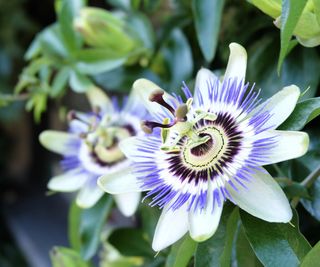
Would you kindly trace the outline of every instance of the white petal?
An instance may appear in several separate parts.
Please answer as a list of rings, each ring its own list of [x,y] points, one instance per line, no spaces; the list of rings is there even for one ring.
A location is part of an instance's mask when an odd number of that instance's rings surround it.
[[[105,92],[103,92],[100,88],[96,87],[91,87],[86,93],[91,106],[94,110],[94,108],[98,107],[102,110],[101,111],[105,113],[105,112],[112,113],[114,109],[113,110],[113,105],[111,101]]]
[[[141,192],[142,190],[139,185],[139,183],[135,176],[130,172],[132,172],[131,168],[127,168],[127,169],[120,171],[104,175],[99,178],[97,184],[98,182],[99,187],[106,192],[112,194],[119,194],[135,192]]]
[[[71,151],[69,147],[68,149],[68,144],[78,140],[78,136],[64,132],[57,131],[51,130],[46,130],[39,135],[39,140],[42,145],[47,149],[53,152],[58,153],[64,155],[73,154],[71,153],[75,151]]]
[[[130,113],[133,111],[135,111],[139,113],[140,117],[143,117],[143,114],[146,113],[146,110],[140,95],[139,90],[135,89],[136,90],[131,90],[127,101],[123,109],[121,110],[125,113]]]
[[[270,150],[272,154],[269,158],[268,162],[265,164],[271,164],[291,159],[303,156],[307,152],[309,144],[309,138],[308,134],[304,132],[292,131],[284,131],[272,130],[267,132],[270,137],[274,135],[277,141],[277,145]]]
[[[215,83],[218,78],[209,70],[205,68],[201,68],[198,72],[196,78],[195,84],[194,101],[197,106],[198,106],[203,102],[205,106],[209,103],[211,103],[209,100],[209,88]]]
[[[79,192],[77,196],[76,201],[77,205],[82,208],[89,208],[95,205],[98,201],[103,195],[104,193],[96,184],[91,181],[84,185],[84,186]]]
[[[261,171],[255,171],[250,182],[245,182],[246,188],[241,187],[243,186],[237,185],[238,191],[237,191],[229,185],[226,185],[228,190],[232,197],[232,201],[233,201],[242,209],[254,216],[269,222],[279,222],[286,223],[290,221],[292,217],[292,211],[289,203],[284,193],[279,185],[268,172],[262,169]]]
[[[75,191],[81,188],[87,180],[88,178],[87,174],[83,173],[81,173],[79,169],[74,169],[76,170],[69,171],[61,175],[56,176],[50,179],[49,183],[48,184],[48,188],[53,191],[66,192],[70,192]]]
[[[177,241],[187,233],[188,229],[188,212],[185,205],[174,211],[172,209],[168,209],[169,204],[162,212],[156,227],[152,245],[153,250],[158,251],[164,249]]]
[[[119,142],[119,146],[120,150],[124,153],[126,157],[132,161],[137,162],[144,162],[146,161],[146,157],[150,157],[150,154],[144,151],[140,150],[139,149],[144,142],[143,141],[141,138],[142,137],[129,137]],[[148,137],[144,137],[144,140],[147,140]]]
[[[133,193],[118,194],[114,195],[115,203],[116,201],[117,206],[123,215],[128,217],[133,215],[137,209],[140,202],[141,197],[141,193],[137,192],[131,192]]]
[[[231,43],[229,46],[230,50],[230,53],[228,62],[226,70],[224,77],[224,79],[235,78],[239,79],[238,80],[238,81],[246,79],[245,78],[247,62],[247,54],[245,49],[240,45],[236,43]]]
[[[173,117],[171,113],[165,108],[159,104],[155,102],[151,102],[149,99],[150,95],[156,91],[163,90],[158,86],[154,83],[146,79],[138,79],[138,80],[134,82],[133,87],[134,92],[133,93],[139,96],[142,102],[142,103],[149,112],[149,113],[153,115],[153,117],[157,119],[157,121],[162,122],[163,119],[167,117],[171,118]],[[163,96],[163,99],[169,104],[177,104],[177,100],[173,97],[167,93],[165,92]]]
[[[216,231],[218,227],[223,207],[223,205],[220,206],[216,203],[214,206],[213,199],[213,193],[210,189],[207,199],[207,207],[203,210],[198,209],[195,211],[189,211],[189,227],[190,235],[195,241],[200,242],[204,241],[210,238]]]
[[[273,116],[263,125],[266,127],[271,127],[275,129],[280,125],[287,119],[294,109],[296,105],[298,99],[300,95],[300,91],[298,87],[294,85],[292,85],[283,88],[283,89],[274,95],[265,102],[260,105],[251,112],[254,113],[259,111],[263,108],[264,111],[268,111]]]

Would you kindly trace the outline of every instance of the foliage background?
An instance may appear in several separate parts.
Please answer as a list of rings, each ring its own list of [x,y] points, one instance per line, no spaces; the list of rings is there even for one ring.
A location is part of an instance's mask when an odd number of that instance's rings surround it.
[[[103,198],[94,208],[84,211],[71,204],[68,223],[69,239],[68,248],[57,247],[51,251],[52,266],[90,266],[95,263],[101,266],[174,266],[239,266],[316,266],[320,253],[319,243],[320,197],[320,182],[317,171],[320,164],[318,116],[320,112],[320,101],[318,97],[320,60],[318,47],[307,48],[297,43],[296,38],[301,33],[295,30],[305,9],[312,2],[315,8],[309,10],[319,21],[319,1],[296,1],[283,0],[281,9],[281,1],[268,1],[277,7],[280,2],[280,13],[284,19],[280,30],[274,26],[273,20],[253,5],[256,1],[217,0],[191,1],[128,0],[90,1],[73,0],[41,1],[0,1],[0,43],[1,137],[0,141],[1,191],[0,266],[25,266],[32,255],[22,249],[11,219],[15,217],[15,205],[31,195],[38,194],[40,199],[55,198],[45,196],[47,182],[55,168],[57,159],[39,147],[37,137],[41,130],[49,128],[64,129],[66,112],[71,109],[85,110],[88,106],[83,93],[94,84],[106,90],[109,94],[122,96],[128,93],[134,80],[142,76],[152,80],[168,91],[178,93],[183,80],[193,89],[193,79],[198,69],[204,66],[220,73],[226,65],[229,52],[228,46],[230,42],[238,42],[248,50],[248,60],[247,80],[261,90],[262,98],[269,97],[286,85],[297,84],[304,93],[293,115],[282,125],[281,129],[304,130],[310,133],[311,143],[308,154],[301,158],[269,167],[270,171],[281,184],[295,206],[298,202],[295,228],[289,225],[268,224],[237,210],[231,205],[225,209],[220,227],[212,239],[198,245],[187,237],[155,257],[150,248],[154,227],[160,212],[142,205],[136,217],[126,221],[114,211],[109,197]],[[102,8],[113,12],[117,18],[113,28],[98,23],[94,28],[75,23],[81,7],[86,5]],[[45,225],[52,219],[47,213],[40,224]],[[304,24],[305,29],[319,27],[314,24]],[[302,182],[311,174],[312,182]],[[32,214],[34,206],[29,207]],[[301,233],[298,228],[298,216]]]

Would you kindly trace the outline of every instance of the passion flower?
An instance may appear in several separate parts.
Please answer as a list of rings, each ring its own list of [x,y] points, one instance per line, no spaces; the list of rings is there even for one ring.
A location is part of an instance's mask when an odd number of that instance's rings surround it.
[[[123,183],[114,179],[98,181],[107,192],[120,193],[134,191],[147,191],[146,197],[151,199],[150,206],[158,206],[163,209],[155,231],[153,249],[158,251],[172,244],[189,231],[191,237],[197,241],[205,241],[214,234],[218,226],[224,202],[228,199],[252,215],[270,222],[289,222],[293,216],[288,200],[278,184],[262,166],[302,156],[307,150],[309,141],[307,133],[299,132],[274,130],[292,113],[300,94],[299,88],[293,85],[284,88],[264,103],[260,103],[259,92],[244,82],[247,58],[245,48],[233,42],[230,46],[230,57],[222,82],[210,70],[202,69],[197,73],[194,96],[184,84],[185,102],[181,96],[175,97],[166,93],[152,82],[142,79],[136,81],[133,87],[141,96],[146,107],[153,116],[152,120],[144,121],[142,128],[150,134],[146,137],[132,137],[120,142],[120,148],[132,162],[136,179],[131,181],[127,180]]]
[[[62,132],[50,130],[42,132],[39,138],[42,145],[52,151],[63,155],[61,166],[64,173],[52,178],[47,185],[50,190],[64,192],[79,191],[75,202],[82,208],[88,208],[93,206],[101,197],[105,193],[97,185],[97,179],[104,174],[114,175],[120,180],[132,179],[131,169],[129,161],[122,152],[119,147],[119,143],[129,137],[139,135],[143,133],[140,128],[140,115],[144,115],[145,109],[138,105],[132,93],[123,109],[120,108],[116,101],[111,101],[99,88],[93,88],[88,93],[88,97],[92,107],[93,111],[88,113],[72,112],[69,113],[69,132]],[[117,194],[113,196],[120,210],[124,215],[129,216],[135,212],[140,200],[140,193],[131,193]]]

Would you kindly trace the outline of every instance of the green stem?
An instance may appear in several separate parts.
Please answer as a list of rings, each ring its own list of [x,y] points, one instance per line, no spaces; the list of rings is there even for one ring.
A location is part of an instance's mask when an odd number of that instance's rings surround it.
[[[279,176],[285,177],[288,175],[285,175],[285,174],[280,167],[276,164],[272,164],[273,168],[275,169]]]
[[[315,182],[320,175],[320,164],[317,168],[306,177],[300,184],[305,187],[308,188]],[[299,202],[300,201],[300,197],[294,197],[291,202],[291,206],[295,208]]]
[[[6,101],[12,102],[17,101],[22,101],[28,99],[29,95],[30,94],[24,93],[26,94],[17,94],[19,95],[11,94],[0,94],[0,99]]]

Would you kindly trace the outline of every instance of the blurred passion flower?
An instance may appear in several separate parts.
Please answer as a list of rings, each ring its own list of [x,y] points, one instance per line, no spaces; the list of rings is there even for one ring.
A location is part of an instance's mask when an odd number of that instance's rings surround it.
[[[307,47],[312,47],[320,45],[320,17],[316,14],[320,12],[319,7],[320,9],[319,1],[312,0],[308,0],[308,1],[301,15],[293,32],[297,39],[300,44]],[[263,12],[268,15],[275,19],[274,23],[279,29],[281,26],[281,15],[282,5],[281,0],[248,0]]]
[[[113,175],[124,183],[126,179],[132,180],[129,161],[120,150],[118,145],[120,141],[135,135],[139,136],[142,132],[140,128],[140,115],[143,115],[145,109],[138,106],[133,94],[130,95],[123,109],[120,109],[116,101],[111,101],[99,88],[92,88],[87,93],[93,112],[88,113],[72,112],[69,115],[69,132],[64,132],[49,130],[42,132],[39,138],[42,145],[52,151],[60,154],[64,157],[60,164],[65,174],[54,177],[49,181],[48,186],[49,190],[64,192],[79,191],[76,198],[77,205],[83,208],[87,208],[91,207],[101,198],[104,193],[97,185],[97,178],[105,174]],[[140,201],[140,192],[118,194],[114,195],[117,206],[124,215],[129,216],[134,213]]]
[[[280,186],[262,166],[302,156],[307,150],[309,141],[308,135],[302,132],[274,130],[292,113],[300,94],[299,88],[293,85],[284,88],[264,103],[260,104],[259,93],[244,83],[247,59],[246,50],[241,46],[233,42],[230,46],[230,58],[222,82],[210,71],[202,68],[198,73],[196,79],[194,97],[185,85],[183,89],[187,100],[184,104],[182,97],[173,97],[148,80],[141,79],[134,82],[134,88],[144,99],[145,106],[149,110],[154,121],[145,121],[142,128],[150,134],[146,137],[133,137],[120,142],[120,148],[132,162],[137,180],[99,179],[99,184],[109,193],[123,193],[139,191],[148,191],[146,196],[151,198],[151,207],[156,205],[163,209],[156,228],[153,243],[153,250],[158,251],[165,248],[175,242],[188,232],[193,239],[200,242],[209,239],[215,232],[219,223],[224,201],[228,199],[252,215],[270,222],[289,222],[292,217],[292,212],[288,201]]]

